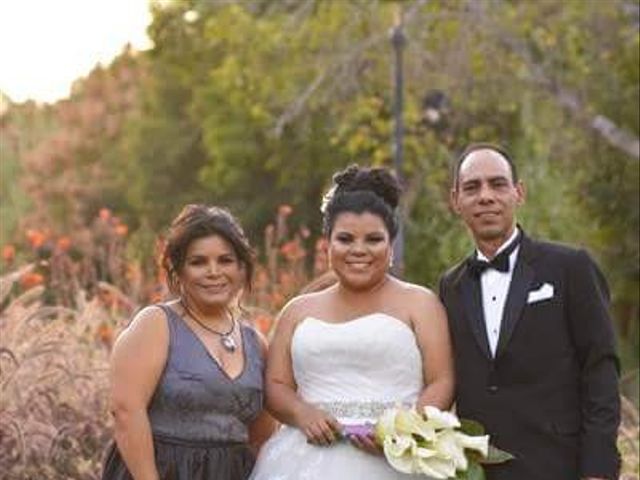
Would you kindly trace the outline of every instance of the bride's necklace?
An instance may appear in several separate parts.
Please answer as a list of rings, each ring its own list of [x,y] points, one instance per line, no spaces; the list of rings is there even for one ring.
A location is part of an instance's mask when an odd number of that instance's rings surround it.
[[[236,326],[236,321],[230,311],[229,315],[231,322],[231,328],[226,332],[220,332],[208,326],[198,318],[190,308],[181,299],[180,303],[183,308],[184,312],[188,314],[196,323],[204,329],[220,337],[220,342],[222,346],[227,352],[232,353],[237,349],[237,344],[233,336]]]

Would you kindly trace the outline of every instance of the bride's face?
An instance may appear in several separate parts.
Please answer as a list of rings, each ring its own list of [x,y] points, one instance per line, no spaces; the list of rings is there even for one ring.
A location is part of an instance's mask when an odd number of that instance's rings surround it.
[[[389,266],[392,250],[390,237],[384,222],[379,216],[368,212],[360,213],[345,212],[337,215],[329,240],[329,262],[342,284],[346,287],[361,290],[374,287],[384,279]]]

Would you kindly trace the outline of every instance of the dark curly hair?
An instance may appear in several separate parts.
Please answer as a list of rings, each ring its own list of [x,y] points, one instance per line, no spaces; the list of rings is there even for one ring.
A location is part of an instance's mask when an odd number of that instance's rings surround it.
[[[227,210],[220,207],[197,204],[191,204],[185,206],[172,223],[167,234],[165,246],[162,255],[162,265],[166,273],[168,286],[172,294],[179,294],[178,276],[184,266],[188,248],[194,240],[214,235],[220,236],[231,245],[240,262],[245,267],[245,287],[250,290],[254,271],[255,255],[241,226],[234,216]]]
[[[396,212],[402,190],[397,178],[387,169],[378,167],[361,167],[355,164],[333,175],[333,186],[325,196],[321,210],[323,214],[323,228],[325,235],[330,236],[338,214],[346,212],[361,213],[368,212],[379,216],[383,220],[392,241],[398,232],[398,221]]]

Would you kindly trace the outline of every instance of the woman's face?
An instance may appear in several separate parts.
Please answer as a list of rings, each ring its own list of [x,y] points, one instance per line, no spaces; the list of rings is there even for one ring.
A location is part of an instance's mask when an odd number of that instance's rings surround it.
[[[350,212],[339,213],[336,219],[329,240],[329,262],[342,284],[350,288],[361,290],[373,287],[383,280],[389,266],[392,251],[392,247],[388,231],[382,218],[377,215],[367,212],[359,214]]]
[[[211,310],[230,306],[243,286],[245,278],[245,268],[238,258],[231,244],[219,235],[212,235],[193,240],[188,246],[184,264],[179,274],[182,291],[186,301],[201,311]]]

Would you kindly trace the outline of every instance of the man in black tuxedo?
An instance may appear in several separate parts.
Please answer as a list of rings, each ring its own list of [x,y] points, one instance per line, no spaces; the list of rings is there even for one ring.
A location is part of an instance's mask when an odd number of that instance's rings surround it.
[[[541,480],[618,479],[619,464],[616,439],[619,422],[618,369],[613,328],[608,311],[608,287],[599,269],[585,251],[530,239],[516,223],[515,212],[524,200],[525,192],[510,156],[500,148],[486,143],[468,147],[457,162],[451,196],[453,208],[463,219],[475,241],[476,253],[446,273],[440,282],[440,295],[448,314],[456,361],[456,406],[459,416],[482,422],[496,446],[513,454],[516,459],[487,468],[488,480]]]

